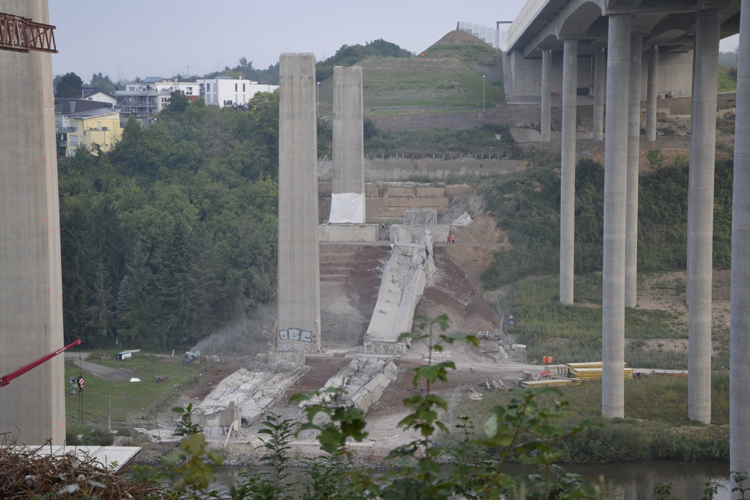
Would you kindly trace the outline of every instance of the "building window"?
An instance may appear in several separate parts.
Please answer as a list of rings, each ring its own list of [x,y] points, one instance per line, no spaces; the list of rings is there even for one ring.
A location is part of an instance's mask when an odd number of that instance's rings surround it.
[[[97,121],[97,130],[101,130],[101,122],[99,121]]]
[[[69,147],[72,148],[76,148],[79,144],[79,137],[76,135],[69,135]]]
[[[210,92],[211,90],[211,86],[209,82],[207,85],[207,91]]]
[[[235,92],[239,91],[238,90],[238,85],[239,84],[235,83]]]
[[[247,91],[246,90],[246,84],[243,83],[243,92]]]

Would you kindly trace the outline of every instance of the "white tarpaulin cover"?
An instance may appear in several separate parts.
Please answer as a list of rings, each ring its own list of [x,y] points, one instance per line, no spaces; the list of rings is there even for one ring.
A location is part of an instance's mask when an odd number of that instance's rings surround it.
[[[341,193],[339,194],[332,194],[331,210],[328,223],[333,224],[341,224],[345,223],[356,224],[363,224],[365,221],[365,193]]]

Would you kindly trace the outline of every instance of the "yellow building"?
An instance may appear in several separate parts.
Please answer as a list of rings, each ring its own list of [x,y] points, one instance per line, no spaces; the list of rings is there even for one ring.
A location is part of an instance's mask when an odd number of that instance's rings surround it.
[[[107,108],[98,108],[71,114],[63,117],[62,129],[67,133],[66,156],[74,155],[77,147],[83,145],[95,155],[96,149],[93,144],[98,144],[103,151],[108,151],[112,150],[121,137],[122,133],[120,122],[119,110],[114,110]]]

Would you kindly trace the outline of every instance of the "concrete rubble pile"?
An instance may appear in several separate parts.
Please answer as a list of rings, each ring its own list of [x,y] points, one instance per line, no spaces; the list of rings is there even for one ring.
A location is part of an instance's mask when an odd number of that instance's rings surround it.
[[[278,365],[263,365],[255,370],[242,368],[220,382],[216,387],[196,408],[201,424],[207,428],[223,426],[224,414],[231,412],[231,404],[238,404],[242,421],[246,424],[251,424],[260,419],[267,409],[278,401],[281,396],[309,370],[309,366],[302,365],[285,367]]]
[[[379,353],[382,347],[386,353],[391,352],[390,347],[383,344],[398,344],[400,333],[411,331],[415,309],[423,294],[425,286],[435,273],[435,266],[433,258],[433,240],[432,233],[425,229],[418,241],[402,228],[397,228],[392,254],[384,270],[375,308],[365,336],[365,352]]]
[[[378,401],[390,383],[396,380],[398,373],[398,369],[392,361],[392,356],[357,355],[348,366],[344,367],[327,381],[323,389],[336,388],[344,389],[347,394],[326,396],[329,402],[343,406],[359,408],[366,413],[371,406]],[[301,406],[305,407],[320,403],[320,399],[315,399],[303,403]]]

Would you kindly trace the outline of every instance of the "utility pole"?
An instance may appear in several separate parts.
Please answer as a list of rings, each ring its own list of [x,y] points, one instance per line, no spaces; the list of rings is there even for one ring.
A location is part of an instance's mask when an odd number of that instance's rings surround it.
[[[485,109],[485,75],[482,75],[483,81],[483,101],[482,110],[484,113]]]

